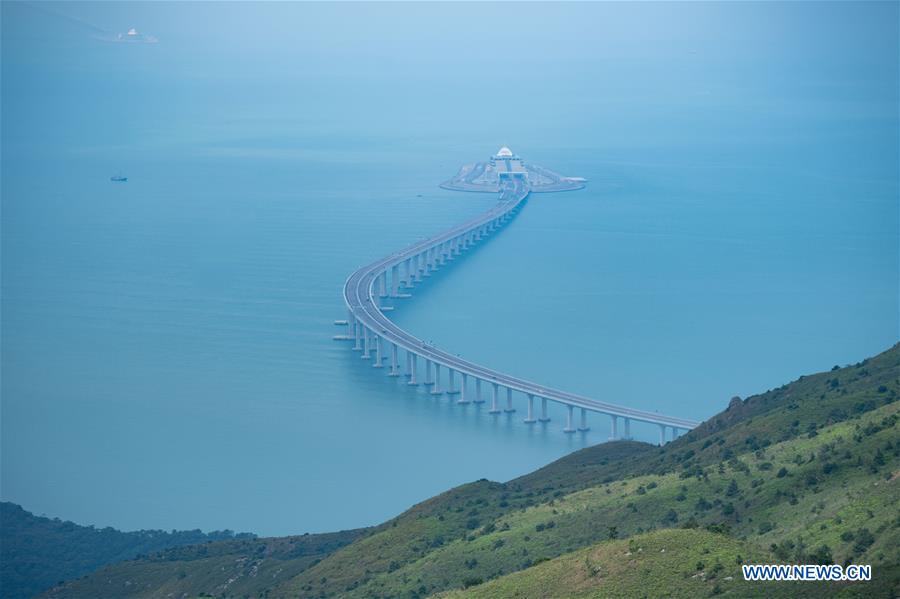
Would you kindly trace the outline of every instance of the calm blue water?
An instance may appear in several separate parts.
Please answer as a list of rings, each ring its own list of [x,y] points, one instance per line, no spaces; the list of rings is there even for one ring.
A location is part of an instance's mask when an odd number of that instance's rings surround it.
[[[880,352],[898,339],[898,41],[896,4],[383,5],[199,4],[22,4],[2,3],[2,496],[39,513],[119,528],[230,528],[274,535],[371,525],[453,485],[483,477],[504,481],[608,436],[608,421],[593,416],[588,435],[562,435],[559,410],[547,427],[525,427],[521,413],[491,417],[486,409],[433,398],[375,371],[332,337],[345,314],[339,294],[345,277],[359,265],[492,206],[493,196],[437,189],[462,163],[484,158],[504,143],[542,166],[591,180],[583,192],[535,195],[508,229],[433,279],[393,314],[403,326],[470,359],[607,401],[699,419],[723,409],[730,397],[763,391],[806,373]],[[157,45],[110,44],[92,36],[134,27],[160,38]],[[634,426],[636,437],[654,441],[656,430]],[[109,183],[118,170],[130,177],[127,185]]]

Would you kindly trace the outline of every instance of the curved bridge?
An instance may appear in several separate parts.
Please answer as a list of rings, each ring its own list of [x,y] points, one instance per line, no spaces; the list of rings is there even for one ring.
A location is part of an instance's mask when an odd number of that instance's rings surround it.
[[[371,361],[374,368],[382,368],[389,359],[389,376],[401,376],[400,349],[405,353],[405,374],[409,385],[418,385],[418,360],[424,360],[424,385],[431,386],[431,394],[459,394],[458,403],[469,403],[468,379],[474,379],[474,403],[483,402],[482,385],[488,385],[491,396],[491,414],[500,413],[499,398],[501,388],[506,390],[506,405],[503,411],[513,412],[513,392],[527,396],[527,423],[548,422],[547,401],[554,401],[567,407],[567,420],[563,432],[574,433],[573,411],[580,408],[580,422],[577,430],[587,430],[587,411],[611,417],[611,439],[631,438],[630,423],[635,420],[659,426],[660,445],[666,442],[666,429],[671,429],[673,439],[681,432],[694,428],[698,422],[635,409],[599,401],[522,379],[458,357],[425,342],[397,326],[384,314],[380,299],[410,297],[405,292],[443,264],[464,252],[509,221],[526,202],[531,189],[526,178],[500,179],[498,204],[486,212],[435,236],[415,244],[363,267],[349,276],[345,283],[343,293],[348,310],[348,320],[335,323],[348,326],[348,334],[334,337],[354,341],[354,350],[362,351],[362,358]],[[441,390],[441,367],[448,371],[447,390]],[[541,398],[541,413],[536,419],[534,398]],[[618,430],[618,418],[623,418],[623,435]],[[460,387],[456,387],[456,374],[460,375]]]

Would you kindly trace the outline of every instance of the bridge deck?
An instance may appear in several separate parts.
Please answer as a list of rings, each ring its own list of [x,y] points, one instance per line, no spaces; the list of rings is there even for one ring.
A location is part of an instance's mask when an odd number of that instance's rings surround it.
[[[434,363],[481,380],[527,394],[598,413],[687,430],[698,426],[697,422],[599,401],[522,379],[461,358],[428,344],[399,327],[384,315],[378,301],[377,280],[393,267],[419,255],[431,248],[501,219],[511,218],[527,199],[530,191],[527,181],[516,179],[501,190],[498,204],[486,212],[437,235],[362,267],[347,278],[343,293],[348,309],[357,322],[384,340],[415,355],[424,357]]]

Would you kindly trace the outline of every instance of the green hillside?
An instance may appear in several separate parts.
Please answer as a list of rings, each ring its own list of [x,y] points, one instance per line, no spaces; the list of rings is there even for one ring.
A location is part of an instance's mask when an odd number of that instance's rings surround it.
[[[539,598],[567,598],[706,597],[720,594],[750,597],[814,597],[826,590],[822,584],[808,585],[798,590],[795,585],[772,583],[762,584],[745,582],[740,574],[738,562],[757,563],[773,560],[773,556],[736,539],[704,530],[667,529],[635,536],[628,540],[609,541],[576,551],[486,583],[437,595],[442,599],[516,597]]]
[[[544,577],[598,562],[600,574],[585,577],[572,592],[610,596],[629,594],[636,579],[663,579],[674,594],[756,593],[768,585],[747,587],[739,578],[737,556],[786,563],[872,563],[875,581],[850,585],[787,585],[785,594],[840,591],[849,595],[888,596],[898,593],[900,539],[898,397],[900,390],[900,349],[897,345],[881,355],[854,365],[804,377],[780,388],[732,404],[694,431],[661,448],[634,442],[606,443],[577,452],[526,476],[503,484],[483,480],[450,490],[359,536],[355,541],[322,558],[279,557],[279,575],[245,577],[240,588],[226,584],[231,576],[217,563],[171,554],[115,565],[47,593],[54,597],[168,596],[172,593],[208,593],[215,596],[326,597],[421,597],[465,587],[472,593],[513,590],[540,595]],[[615,555],[630,541],[650,547],[671,541],[673,555],[636,558],[631,575]],[[212,543],[223,559],[245,559],[248,551]],[[694,555],[708,547],[713,559]],[[717,583],[706,569],[716,566]]]
[[[90,526],[80,526],[71,522],[37,516],[12,503],[0,501],[0,594],[7,599],[31,597],[63,580],[75,578],[91,572],[103,565],[118,562],[172,547],[232,539],[245,539],[254,537],[246,533],[237,535],[230,531],[222,531],[205,534],[199,530],[179,531],[144,530],[125,533],[108,527],[100,529]]]

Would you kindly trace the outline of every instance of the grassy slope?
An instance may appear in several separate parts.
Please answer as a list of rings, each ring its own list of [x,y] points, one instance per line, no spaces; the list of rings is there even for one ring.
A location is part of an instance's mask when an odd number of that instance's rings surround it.
[[[887,481],[898,468],[897,399],[900,388],[900,348],[896,346],[877,357],[846,368],[805,377],[783,387],[738,402],[697,429],[662,448],[631,442],[609,443],[582,450],[529,475],[504,484],[480,481],[448,491],[365,533],[363,537],[316,563],[309,562],[273,580],[249,579],[241,591],[254,595],[297,596],[419,597],[462,586],[466,580],[490,580],[531,567],[535,562],[583,549],[608,539],[613,525],[618,536],[637,535],[655,529],[713,525],[725,531],[748,552],[774,553],[782,561],[803,561],[825,543],[836,562],[872,563],[882,589],[895,583],[898,557],[897,481]],[[111,568],[124,580],[141,576],[153,562],[136,561]],[[142,596],[161,596],[188,588],[184,584],[170,583]],[[69,585],[56,591],[55,596],[79,596],[79,586]],[[239,596],[236,586],[221,592],[221,585],[202,589],[209,593]],[[196,563],[180,562],[187,578],[195,576]],[[190,592],[198,592],[202,585],[190,585]]]
[[[42,595],[49,597],[82,597],[94,599],[130,597],[180,597],[209,595],[216,596],[263,596],[282,580],[291,578],[336,550],[356,540],[364,533],[364,529],[325,534],[218,542],[163,551],[151,557],[121,563],[105,567],[92,574],[53,589]]]
[[[567,597],[573,599],[592,597],[616,598],[703,597],[720,594],[748,597],[821,597],[824,585],[816,584],[802,586],[773,583],[762,584],[744,582],[739,573],[738,561],[749,563],[764,563],[773,559],[771,555],[755,549],[736,539],[702,530],[668,529],[639,535],[629,540],[610,541],[569,553],[561,557],[462,591],[453,591],[440,594],[442,599],[512,597],[545,598]]]
[[[9,599],[32,597],[62,580],[78,577],[93,571],[103,565],[113,563],[169,548],[235,538],[231,531],[221,531],[205,534],[198,530],[188,531],[174,531],[148,530],[125,532],[113,529],[78,525],[71,522],[37,516],[12,503],[0,501],[0,577],[3,597]],[[244,534],[237,537],[250,539],[254,536]]]

